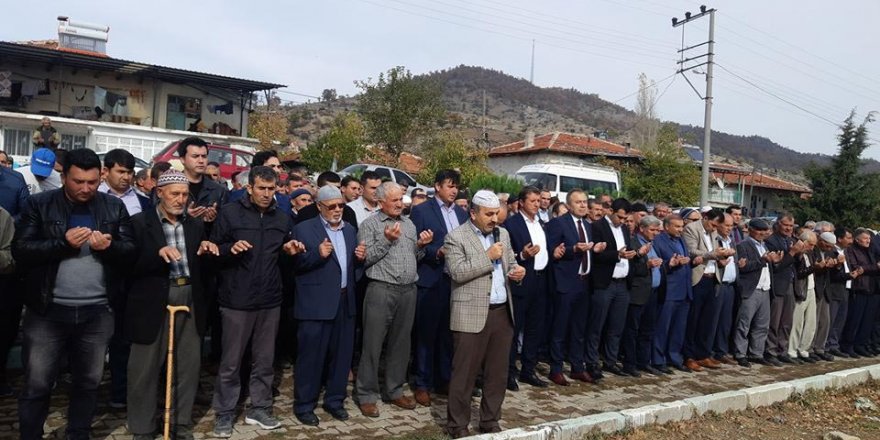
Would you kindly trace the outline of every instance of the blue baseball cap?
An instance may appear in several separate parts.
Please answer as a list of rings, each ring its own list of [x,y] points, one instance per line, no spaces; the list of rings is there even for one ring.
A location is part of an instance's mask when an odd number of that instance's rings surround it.
[[[47,148],[39,148],[33,152],[30,165],[31,171],[35,176],[48,177],[52,172],[54,168],[56,157],[53,151]]]

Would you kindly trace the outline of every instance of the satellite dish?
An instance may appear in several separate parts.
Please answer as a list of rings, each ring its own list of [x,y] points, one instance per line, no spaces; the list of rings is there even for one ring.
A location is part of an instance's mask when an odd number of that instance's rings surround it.
[[[721,178],[717,177],[715,179],[718,187],[723,190],[725,186]]]

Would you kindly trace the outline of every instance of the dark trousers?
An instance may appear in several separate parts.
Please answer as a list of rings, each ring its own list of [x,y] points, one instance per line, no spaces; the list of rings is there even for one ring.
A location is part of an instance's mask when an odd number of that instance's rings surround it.
[[[111,378],[111,390],[110,401],[116,403],[125,403],[127,400],[127,371],[131,345],[124,337],[124,306],[120,304],[114,307],[115,317],[114,332],[109,345],[109,360],[108,365]]]
[[[428,288],[419,286],[414,327],[416,343],[414,365],[414,388],[428,390],[447,386],[449,381],[451,372],[452,338],[449,327],[450,319],[450,280],[448,276],[444,275],[437,284]]]
[[[294,373],[294,414],[308,413],[315,409],[322,386],[325,390],[323,406],[331,409],[342,408],[347,394],[346,389],[353,353],[355,317],[348,315],[348,295],[342,295],[336,317],[331,320],[300,320],[298,326],[298,353]]]
[[[526,288],[523,295],[513,295],[513,301],[515,317],[514,321],[515,325],[509,360],[510,375],[515,375],[517,371],[516,365],[517,349],[519,345],[519,335],[522,331],[521,366],[520,375],[533,375],[537,364],[538,350],[544,330],[544,325],[547,294],[549,286],[549,271],[545,270],[538,273],[534,271],[523,283]]]
[[[831,324],[830,307],[830,302],[826,300],[824,293],[816,292],[816,297],[817,319],[816,330],[811,348],[812,353],[822,354],[825,352],[825,348],[830,331]]]
[[[612,280],[610,285],[604,289],[596,289],[590,296],[590,307],[589,318],[586,336],[586,344],[585,363],[590,366],[595,367],[599,365],[600,343],[604,343],[603,355],[605,363],[612,364],[617,362],[620,341],[626,321],[626,315],[630,297],[625,279]]]
[[[646,303],[642,305],[630,304],[627,311],[626,324],[622,337],[620,347],[624,358],[623,363],[625,368],[629,370],[645,367],[651,363],[651,354],[657,311],[657,290],[653,289]]]
[[[846,320],[840,345],[843,352],[851,352],[855,349],[864,349],[869,343],[880,296],[871,293],[863,292],[853,292],[850,301],[849,313]]]
[[[212,405],[217,414],[229,414],[234,411],[240,395],[242,378],[240,372],[245,351],[250,345],[251,367],[248,390],[252,408],[271,408],[273,400],[272,393],[274,370],[273,366],[275,349],[274,345],[280,318],[280,306],[269,309],[255,310],[237,310],[220,307],[222,320],[223,336],[222,353]]]
[[[42,438],[44,423],[48,415],[51,393],[64,357],[68,359],[72,380],[68,407],[66,435],[68,439],[90,439],[90,427],[96,406],[97,392],[102,376],[106,351],[114,328],[113,313],[107,305],[71,307],[52,305],[44,316],[27,310],[24,317],[22,355],[24,363],[25,384],[19,399],[20,438],[29,440]]]
[[[693,298],[689,312],[686,334],[686,340],[683,349],[683,357],[698,360],[705,359],[711,356],[718,325],[721,303],[717,288],[718,284],[714,274],[709,277],[704,276],[693,288]]]
[[[164,387],[161,393],[157,392],[160,375],[165,379],[169,330],[169,315],[165,312],[162,326],[155,341],[149,344],[131,344],[129,363],[128,385],[130,398],[127,407],[127,423],[129,431],[133,434],[154,434],[156,426],[157,399],[160,394],[164,397]],[[198,386],[200,362],[200,338],[197,331],[192,303],[190,286],[178,287],[174,286],[170,288],[168,300],[170,305],[188,305],[191,309],[189,313],[178,312],[175,316],[175,331],[172,399],[173,403],[172,420],[176,427],[191,427],[193,423],[192,416],[192,408]]]
[[[577,293],[564,293],[556,292],[553,300],[554,316],[551,324],[553,329],[550,347],[551,365],[550,374],[561,373],[566,353],[564,348],[567,340],[568,348],[567,353],[572,373],[584,372],[585,368],[584,356],[585,336],[589,306],[588,283],[584,278],[584,291]]]
[[[18,284],[18,279],[12,275],[2,275],[0,278],[0,303],[0,386],[4,385],[8,385],[7,368],[9,353],[15,342],[19,329],[23,307],[21,294],[22,290]]]
[[[653,343],[652,360],[653,365],[681,365],[684,361],[681,351],[684,343],[688,313],[691,301],[687,299],[679,300],[666,299],[662,304],[657,319]]]
[[[847,291],[842,300],[832,300],[830,303],[830,309],[829,313],[831,318],[831,325],[826,346],[826,350],[838,350],[842,347],[840,344],[846,322],[849,309],[849,301],[851,293]]]
[[[790,335],[792,326],[795,300],[790,287],[786,295],[773,295],[771,298],[770,313],[770,324],[768,332],[767,344],[765,348],[765,353],[774,356],[787,355]]]
[[[468,427],[470,422],[472,393],[478,373],[483,372],[482,397],[480,407],[480,427],[485,430],[497,427],[501,416],[501,408],[505,396],[508,371],[509,342],[513,336],[513,329],[507,306],[502,306],[489,310],[485,326],[479,333],[453,332],[454,352],[447,408],[447,431],[453,434]]]
[[[724,356],[733,354],[733,350],[729,349],[732,339],[735,313],[734,306],[736,294],[736,290],[733,284],[722,284],[718,288],[718,292],[719,314],[717,330],[715,336],[712,353],[714,357],[719,358]]]

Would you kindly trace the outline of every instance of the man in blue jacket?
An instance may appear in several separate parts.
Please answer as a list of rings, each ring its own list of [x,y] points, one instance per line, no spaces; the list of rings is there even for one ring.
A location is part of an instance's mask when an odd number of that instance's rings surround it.
[[[235,409],[241,388],[239,372],[243,355],[250,342],[252,366],[249,384],[250,407],[245,418],[245,423],[267,429],[279,428],[280,424],[272,413],[272,395],[274,347],[279,322],[282,299],[281,272],[279,266],[279,254],[295,255],[303,250],[302,244],[292,239],[292,218],[274,207],[277,175],[270,167],[260,166],[251,169],[249,176],[248,197],[226,205],[218,217],[211,236],[219,251],[218,264],[220,282],[218,296],[222,326],[222,354],[213,401],[213,408],[217,414],[214,429],[214,437],[231,437]]]
[[[656,369],[666,374],[671,374],[670,365],[682,372],[692,372],[684,363],[682,353],[690,304],[693,297],[691,279],[691,259],[681,236],[684,226],[684,221],[679,215],[673,214],[664,218],[665,231],[657,236],[653,246],[659,257],[663,259],[663,264],[665,275],[665,294],[656,323],[652,357],[652,362]]]
[[[451,287],[449,275],[445,270],[445,260],[443,250],[445,236],[468,219],[467,212],[454,204],[458,191],[461,175],[455,170],[441,170],[436,174],[434,183],[435,197],[413,208],[411,218],[419,234],[425,231],[432,231],[434,240],[425,247],[425,253],[418,265],[418,287],[415,326],[416,345],[415,343],[414,394],[416,400],[420,405],[427,406],[431,405],[430,390],[445,389],[450,381],[452,353],[452,335],[449,327],[450,317],[450,297]]]
[[[338,420],[346,420],[350,417],[344,407],[348,377],[353,355],[356,306],[355,299],[355,266],[366,257],[365,245],[357,243],[357,233],[354,227],[342,219],[345,202],[339,189],[330,184],[319,188],[316,200],[319,216],[298,223],[295,228],[295,236],[302,241],[305,250],[295,258],[294,264],[297,274],[294,316],[298,321],[298,351],[295,368],[294,385],[294,414],[304,425],[317,426],[319,421],[314,412],[322,386],[325,390],[322,408]]]

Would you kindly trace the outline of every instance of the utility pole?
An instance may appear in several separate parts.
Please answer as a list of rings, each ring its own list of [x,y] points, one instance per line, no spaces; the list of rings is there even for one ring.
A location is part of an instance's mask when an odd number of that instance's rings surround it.
[[[531,61],[530,76],[530,80],[529,80],[532,85],[534,85],[534,72],[535,50],[535,41],[533,38],[532,43]]]
[[[673,28],[682,26],[682,48],[678,51],[681,55],[681,59],[676,63],[680,66],[678,71],[687,81],[701,99],[705,101],[704,126],[704,135],[703,156],[701,174],[700,207],[707,206],[709,202],[708,197],[709,188],[711,133],[711,117],[713,94],[712,90],[714,58],[714,43],[715,9],[707,9],[705,5],[701,5],[699,14],[693,15],[689,12],[685,12],[685,19],[680,21],[673,16],[672,21]],[[684,24],[709,15],[709,32],[708,41],[689,47],[684,47]],[[705,96],[701,96],[699,92],[685,75],[685,72],[706,65],[706,81]],[[707,45],[707,53],[684,59],[685,52],[704,46]],[[698,64],[688,66],[684,64],[706,57],[706,61]]]

